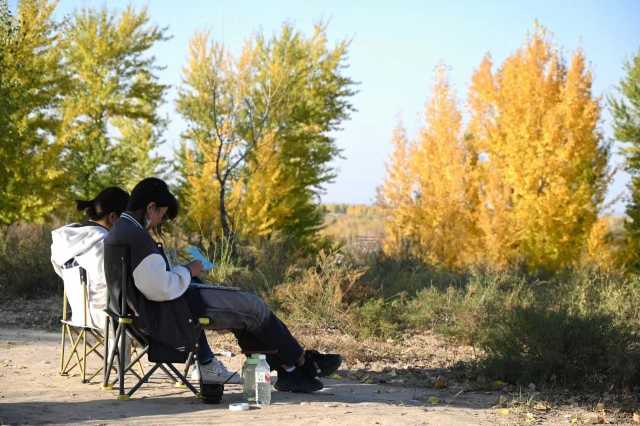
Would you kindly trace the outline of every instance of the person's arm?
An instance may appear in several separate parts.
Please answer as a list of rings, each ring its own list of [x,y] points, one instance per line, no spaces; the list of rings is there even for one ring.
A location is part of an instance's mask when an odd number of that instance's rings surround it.
[[[151,253],[144,258],[133,270],[133,277],[136,286],[148,300],[159,302],[173,300],[179,297],[185,292],[191,281],[191,271],[185,266],[177,266],[167,272],[166,267],[166,263],[163,257],[159,254],[155,253]]]

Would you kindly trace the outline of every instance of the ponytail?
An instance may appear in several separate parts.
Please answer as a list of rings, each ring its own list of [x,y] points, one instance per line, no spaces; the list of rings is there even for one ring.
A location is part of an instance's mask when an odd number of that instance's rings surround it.
[[[78,211],[83,211],[90,220],[96,221],[102,219],[109,214],[113,212],[119,215],[125,210],[129,199],[129,194],[121,188],[115,187],[111,187],[102,191],[92,200],[76,200],[76,207]]]
[[[76,207],[78,211],[83,211],[88,218],[92,220],[99,220],[105,215],[100,215],[96,210],[96,200],[95,199],[91,200],[76,200]]]

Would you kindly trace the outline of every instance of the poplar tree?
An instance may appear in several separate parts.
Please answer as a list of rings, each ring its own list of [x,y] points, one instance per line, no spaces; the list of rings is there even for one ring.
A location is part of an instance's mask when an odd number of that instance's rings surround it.
[[[68,184],[67,197],[92,197],[105,186],[120,185],[127,186],[140,177],[156,174],[160,159],[149,154],[160,144],[160,135],[164,122],[157,113],[167,87],[159,82],[156,72],[160,69],[150,51],[155,44],[166,39],[165,30],[150,24],[147,9],[136,11],[130,5],[120,13],[106,10],[83,9],[75,13],[64,30],[64,67],[72,83],[65,95],[62,107],[62,121],[58,139],[63,149],[61,159]]]
[[[409,254],[415,234],[414,228],[415,203],[414,193],[416,186],[416,179],[412,172],[411,163],[411,157],[413,153],[413,146],[408,139],[403,125],[399,122],[393,131],[392,138],[393,149],[390,160],[386,163],[386,176],[378,195],[378,203],[382,208],[385,217],[384,226],[384,249],[387,254],[404,256]]]
[[[627,267],[635,272],[640,271],[640,50],[625,66],[626,75],[619,85],[619,98],[611,97],[609,101],[613,118],[614,134],[617,140],[625,143],[623,154],[625,158],[625,168],[632,178],[629,185],[630,193],[630,198],[626,206],[626,214],[628,218],[625,222],[626,240],[626,251],[625,255]]]
[[[562,56],[552,44],[546,31],[539,26],[523,46],[505,60],[501,67],[493,74],[490,59],[486,58],[474,75],[469,95],[471,114],[470,130],[475,151],[480,154],[479,173],[480,202],[478,214],[484,240],[484,249],[488,262],[501,266],[506,263],[523,262],[530,267],[554,270],[570,265],[578,259],[601,207],[610,177],[607,168],[609,149],[598,129],[600,114],[599,101],[591,93],[592,77],[581,51],[576,52],[567,67]]]
[[[439,66],[437,70],[431,98],[426,107],[425,114],[425,126],[420,133],[414,154],[410,162],[413,174],[416,178],[416,205],[414,217],[419,256],[426,261],[451,268],[461,267],[468,263],[474,242],[473,219],[469,200],[470,190],[470,159],[466,149],[462,131],[462,117],[448,82],[444,66]]]
[[[258,34],[247,40],[240,55],[236,59],[219,43],[209,43],[209,34],[198,34],[191,40],[188,62],[184,70],[184,84],[180,91],[177,105],[178,110],[189,124],[181,151],[180,169],[183,175],[180,185],[181,198],[189,207],[189,220],[193,227],[214,232],[219,224],[218,235],[226,238],[282,235],[300,245],[309,244],[322,223],[322,212],[317,199],[324,185],[335,177],[330,163],[339,153],[332,134],[352,109],[349,99],[353,82],[341,74],[345,66],[347,43],[341,42],[331,49],[328,45],[325,26],[318,24],[309,38],[287,25],[283,25],[280,33],[270,38]]]
[[[23,0],[18,3],[16,16],[12,16],[5,0],[0,1],[0,224],[9,224],[18,220],[39,221],[56,208],[58,200],[56,193],[62,173],[57,160],[58,152],[54,139],[59,121],[57,110],[65,83],[60,64],[61,60],[57,25],[52,19],[55,3],[44,0]]]

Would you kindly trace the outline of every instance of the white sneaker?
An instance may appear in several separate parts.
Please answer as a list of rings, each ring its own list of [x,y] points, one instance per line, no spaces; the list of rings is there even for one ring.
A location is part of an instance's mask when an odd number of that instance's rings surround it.
[[[211,362],[205,365],[198,364],[193,366],[190,373],[190,380],[195,382],[200,380],[201,375],[203,383],[212,384],[242,384],[243,381],[239,374],[229,371],[220,361],[214,358]]]

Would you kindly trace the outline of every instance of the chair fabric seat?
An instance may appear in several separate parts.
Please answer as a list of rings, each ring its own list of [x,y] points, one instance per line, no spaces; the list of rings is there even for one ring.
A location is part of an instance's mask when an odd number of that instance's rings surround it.
[[[72,319],[70,320],[60,320],[61,323],[67,325],[71,327],[83,329],[88,330],[93,330],[101,333],[103,329],[90,325],[83,325],[82,323],[74,322],[72,317]]]

